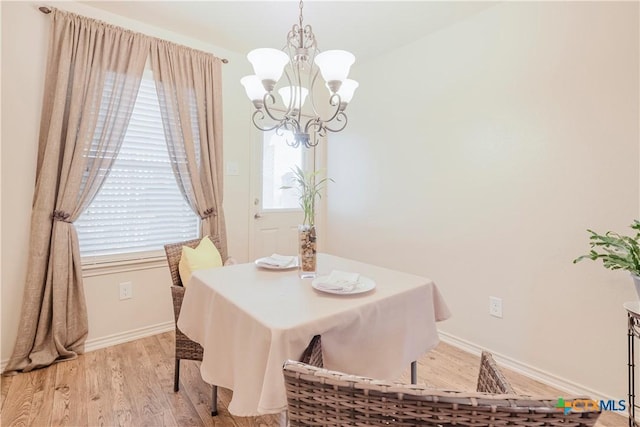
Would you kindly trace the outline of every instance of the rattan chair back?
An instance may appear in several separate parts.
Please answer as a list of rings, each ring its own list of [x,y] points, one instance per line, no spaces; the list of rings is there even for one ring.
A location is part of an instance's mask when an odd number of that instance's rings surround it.
[[[515,394],[515,392],[511,385],[500,370],[494,360],[491,353],[483,351],[481,355],[481,360],[478,378],[477,387],[478,392],[498,394]]]
[[[561,408],[557,408],[557,398],[538,398],[508,394],[492,394],[486,393],[441,391],[422,386],[379,381],[314,367],[300,362],[287,361],[283,368],[288,404],[288,418],[291,427],[314,426],[440,426],[459,426],[492,427],[509,425],[518,426],[545,426],[572,427],[593,426],[600,414],[599,410],[586,409],[581,412],[570,412],[566,414]],[[565,398],[565,402],[572,402],[573,398]]]
[[[300,358],[300,362],[313,366],[323,368],[323,361],[321,339],[321,335],[315,335],[312,339],[307,347],[304,351]]]

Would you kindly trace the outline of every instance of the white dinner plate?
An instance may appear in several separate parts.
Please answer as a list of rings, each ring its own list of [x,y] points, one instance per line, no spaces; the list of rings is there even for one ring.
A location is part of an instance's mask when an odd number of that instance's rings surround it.
[[[312,287],[317,290],[323,292],[334,294],[343,295],[350,295],[362,293],[367,292],[375,288],[376,286],[375,282],[372,279],[362,276],[359,277],[358,282],[353,289],[347,291],[338,289],[323,288],[320,284],[328,280],[329,276],[320,276],[312,281]]]
[[[271,264],[264,263],[264,260],[268,259],[270,257],[263,257],[265,258],[260,258],[255,260],[255,265],[261,268],[273,270],[287,270],[295,268],[299,267],[298,266],[298,259],[296,256],[294,259],[291,264],[290,264],[286,266],[279,266]]]

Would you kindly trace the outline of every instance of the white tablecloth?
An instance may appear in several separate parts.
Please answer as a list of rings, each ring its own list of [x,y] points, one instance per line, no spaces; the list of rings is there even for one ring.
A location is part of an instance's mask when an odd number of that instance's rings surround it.
[[[333,295],[312,289],[310,279],[299,279],[297,270],[277,271],[260,269],[251,263],[195,272],[186,290],[178,325],[185,334],[204,347],[201,375],[206,382],[234,390],[228,410],[234,415],[243,416],[282,412],[287,405],[282,369],[285,359],[298,359],[314,335],[321,334],[325,368],[382,379],[396,379],[409,364],[437,345],[439,341],[435,322],[448,318],[450,313],[434,283],[426,278],[324,254],[318,254],[319,275],[328,274],[333,270],[356,272],[375,281],[377,287],[369,293],[353,295]]]

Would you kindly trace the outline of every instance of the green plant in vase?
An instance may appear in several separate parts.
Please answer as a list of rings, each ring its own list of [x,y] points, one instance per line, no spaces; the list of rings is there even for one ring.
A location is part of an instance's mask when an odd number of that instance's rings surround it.
[[[299,231],[298,235],[299,239],[299,261],[301,277],[306,278],[315,277],[316,269],[317,238],[315,227],[315,221],[316,203],[321,197],[321,193],[323,189],[329,181],[333,182],[331,178],[322,177],[323,171],[317,170],[306,173],[299,167],[292,169],[294,176],[294,186],[281,186],[282,189],[296,188],[299,193],[299,204],[303,211],[304,215],[303,223],[298,227]]]
[[[591,249],[589,253],[576,258],[573,262],[576,263],[584,259],[597,260],[602,260],[604,267],[613,270],[624,270],[630,273],[634,281],[639,297],[640,295],[640,221],[635,220],[630,227],[635,231],[635,235],[623,235],[610,231],[600,235],[592,230],[587,230],[590,234],[590,245]]]

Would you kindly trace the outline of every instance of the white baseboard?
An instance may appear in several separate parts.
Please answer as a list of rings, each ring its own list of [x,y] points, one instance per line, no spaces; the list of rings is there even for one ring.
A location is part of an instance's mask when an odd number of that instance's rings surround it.
[[[154,325],[127,331],[103,337],[95,338],[86,341],[85,346],[85,352],[89,352],[108,347],[128,342],[154,335],[174,330],[175,326],[174,321],[169,321]]]
[[[588,396],[594,399],[612,400],[614,398],[598,391],[558,376],[490,350],[463,339],[454,336],[445,332],[439,331],[440,339],[446,343],[476,355],[480,355],[482,350],[487,350],[491,352],[496,362],[518,373],[563,391],[567,392],[567,395],[580,396]],[[615,400],[621,399],[618,396]]]
[[[102,337],[94,338],[86,341],[85,346],[85,353],[112,346],[132,341],[154,335],[166,332],[173,331],[175,327],[174,321],[169,321],[154,325],[127,331]],[[0,372],[3,372],[8,362],[8,358],[0,362]]]

